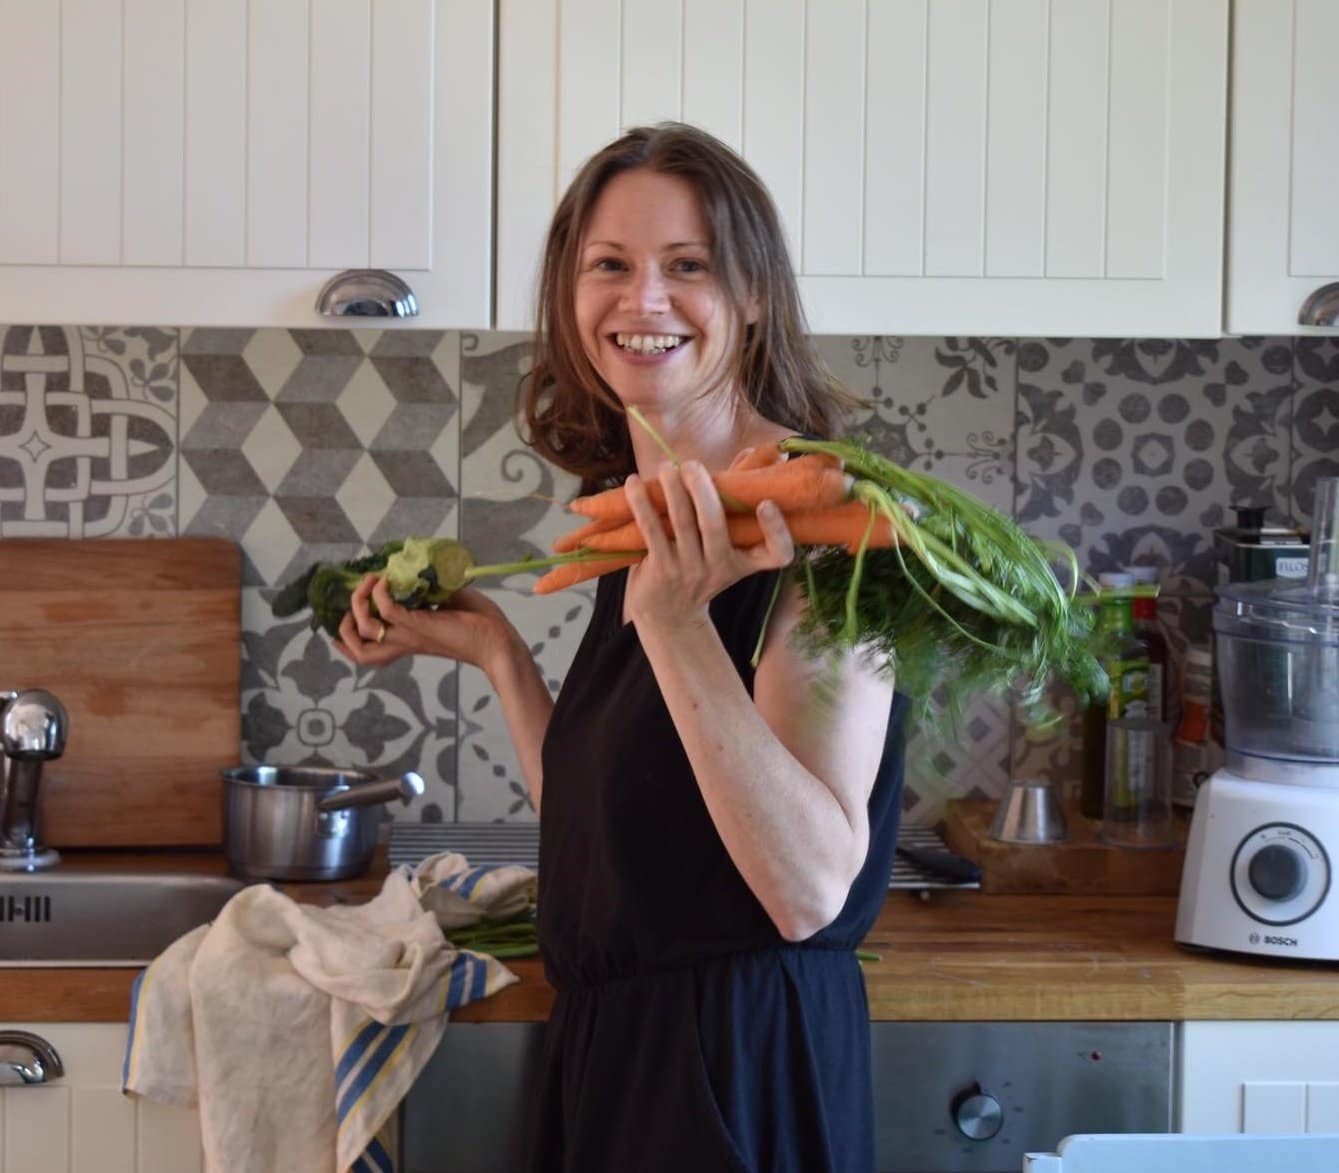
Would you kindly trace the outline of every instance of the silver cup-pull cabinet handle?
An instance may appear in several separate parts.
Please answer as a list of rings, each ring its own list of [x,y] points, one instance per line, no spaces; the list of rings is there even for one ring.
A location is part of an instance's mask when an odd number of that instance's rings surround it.
[[[1333,327],[1339,325],[1339,281],[1320,286],[1307,298],[1299,312],[1298,321],[1300,325],[1318,327]]]
[[[0,1030],[0,1086],[19,1086],[45,1084],[64,1075],[63,1064],[55,1048],[39,1035],[19,1030]]]

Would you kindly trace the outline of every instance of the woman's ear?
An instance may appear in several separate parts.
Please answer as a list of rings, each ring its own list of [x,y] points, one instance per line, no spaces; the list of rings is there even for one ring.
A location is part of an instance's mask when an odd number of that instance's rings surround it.
[[[745,301],[744,314],[744,323],[749,326],[756,325],[761,317],[761,304],[759,296],[755,293],[751,293]]]

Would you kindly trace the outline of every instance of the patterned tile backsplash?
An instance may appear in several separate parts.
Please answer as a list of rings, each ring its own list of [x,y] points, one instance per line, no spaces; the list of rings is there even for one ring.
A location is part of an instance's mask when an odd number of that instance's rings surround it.
[[[514,393],[531,355],[527,336],[424,331],[99,329],[0,325],[0,538],[223,535],[244,550],[243,760],[364,765],[387,772],[416,768],[429,780],[427,794],[397,817],[420,821],[533,819],[499,707],[480,672],[443,660],[401,661],[382,671],[358,670],[300,622],[275,622],[267,604],[275,586],[315,559],[349,557],[394,535],[429,533],[462,537],[482,562],[542,553],[568,523],[560,504],[576,486],[523,447],[511,423]],[[892,458],[951,480],[1018,518],[1031,533],[1070,544],[1090,572],[1141,561],[1163,570],[1160,615],[1178,652],[1207,638],[1216,567],[1209,532],[1229,519],[1231,504],[1263,504],[1275,520],[1307,524],[1317,477],[1339,475],[1339,341],[1320,338],[1244,338],[1215,341],[879,337],[815,338],[827,366],[869,403],[854,429]],[[1044,739],[1022,727],[1006,698],[975,705],[951,742],[913,741],[907,817],[932,822],[953,795],[1000,793],[1011,772],[1043,774],[1070,785],[1077,778],[1077,722]],[[528,574],[486,588],[527,637],[551,689],[557,689],[589,616],[591,589],[533,598]]]

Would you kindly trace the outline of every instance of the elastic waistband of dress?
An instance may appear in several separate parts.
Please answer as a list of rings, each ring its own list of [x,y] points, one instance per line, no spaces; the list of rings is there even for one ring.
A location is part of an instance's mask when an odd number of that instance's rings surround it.
[[[727,962],[774,956],[839,957],[843,955],[854,957],[855,946],[805,943],[780,943],[747,949],[740,949],[714,954],[706,954],[659,966],[646,967],[589,979],[558,979],[551,972],[548,976],[550,982],[559,993],[578,993],[619,986],[632,982],[672,976]]]

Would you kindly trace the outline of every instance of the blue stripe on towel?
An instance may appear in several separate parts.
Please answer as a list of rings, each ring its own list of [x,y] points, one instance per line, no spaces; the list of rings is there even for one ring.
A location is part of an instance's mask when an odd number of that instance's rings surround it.
[[[465,997],[465,988],[470,960],[467,954],[458,952],[452,964],[446,1000],[444,1009],[448,1011],[453,1010],[464,1003]]]
[[[356,1034],[353,1040],[346,1048],[338,1063],[335,1075],[336,1089],[340,1085],[357,1064],[369,1046],[384,1028],[381,1024],[370,1019],[367,1024]]]
[[[337,1107],[337,1119],[342,1123],[348,1112],[394,1052],[405,1035],[411,1028],[410,1024],[386,1028],[384,1037],[368,1061],[339,1099]]]
[[[470,995],[471,1001],[484,997],[486,993],[488,966],[486,959],[480,958],[475,962],[475,972]]]
[[[470,899],[475,888],[480,880],[488,874],[497,870],[497,866],[480,866],[473,869],[470,878],[460,889],[460,893],[466,900]]]
[[[129,1083],[131,1058],[133,1053],[137,1023],[138,1003],[143,982],[148,971],[147,967],[136,976],[132,985],[131,1005],[130,1009],[129,1030],[123,1064],[122,1083],[123,1091]]]
[[[394,1165],[389,1154],[377,1138],[373,1137],[370,1141],[364,1154],[364,1158],[376,1173],[395,1173]]]

